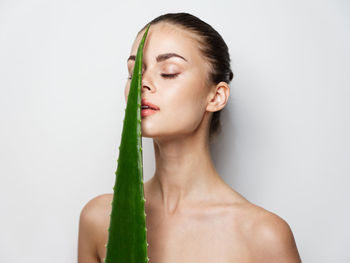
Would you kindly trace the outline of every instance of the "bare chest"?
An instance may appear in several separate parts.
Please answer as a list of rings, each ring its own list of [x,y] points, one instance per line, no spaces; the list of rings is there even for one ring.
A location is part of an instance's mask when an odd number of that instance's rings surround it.
[[[238,218],[229,213],[220,211],[212,212],[186,213],[178,215],[166,216],[155,210],[146,209],[147,211],[146,221],[149,263],[182,263],[193,262],[210,263],[214,262],[227,263],[254,263],[253,254],[254,249],[249,244],[249,235],[247,238],[247,232]],[[103,229],[104,233],[101,241],[98,245],[98,254],[101,260],[106,257],[106,250],[105,245],[109,236],[107,231],[109,220],[106,219],[106,223]]]
[[[213,263],[211,262],[230,263],[248,263],[253,262],[248,245],[239,230],[235,230],[234,226],[227,218],[218,216],[209,216],[204,218],[198,217],[177,219],[179,218],[157,219],[147,221],[147,239],[149,244],[148,251],[148,255],[150,259],[150,263],[176,263],[181,262],[185,263],[190,262]]]

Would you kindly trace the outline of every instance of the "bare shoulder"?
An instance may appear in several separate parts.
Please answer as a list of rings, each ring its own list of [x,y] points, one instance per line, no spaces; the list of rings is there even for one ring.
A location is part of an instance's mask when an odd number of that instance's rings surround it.
[[[106,209],[111,209],[111,203],[113,198],[113,194],[103,194],[95,197],[88,201],[84,206],[81,212],[81,216],[85,217],[88,216],[98,216],[101,212],[105,212]]]
[[[103,194],[93,198],[86,203],[82,209],[80,215],[80,221],[82,221],[82,223],[90,224],[90,226],[96,226],[99,224],[103,223],[106,219],[106,215],[108,215],[111,210],[111,204],[113,196],[112,194]]]
[[[89,227],[90,231],[94,231],[97,236],[100,232],[101,228],[105,229],[104,228],[109,225],[109,215],[111,211],[111,203],[113,198],[113,194],[103,194],[95,197],[88,201],[82,209],[80,216],[80,223],[84,226]]]
[[[80,213],[79,224],[78,256],[78,262],[99,262],[99,247],[101,247],[101,244],[105,244],[106,240],[110,217],[109,216],[111,209],[111,203],[113,198],[113,194],[103,194],[93,198],[85,204]]]
[[[246,218],[246,233],[248,234],[247,239],[254,253],[254,257],[260,262],[267,262],[272,263],[276,262],[283,263],[300,263],[301,261],[292,231],[288,223],[282,218],[276,214],[249,202],[245,204]]]

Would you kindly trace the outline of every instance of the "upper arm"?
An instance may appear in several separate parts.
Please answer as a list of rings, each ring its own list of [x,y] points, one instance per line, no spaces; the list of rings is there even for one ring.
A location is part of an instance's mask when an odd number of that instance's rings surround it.
[[[256,237],[255,239],[256,241],[257,255],[259,259],[259,262],[278,263],[301,263],[301,259],[297,249],[294,237],[291,229],[287,222],[275,214],[271,213],[271,214],[263,219],[256,228],[254,232]]]
[[[86,204],[83,208],[80,214],[79,223],[78,249],[78,263],[98,263],[100,262],[97,250],[97,244],[101,234],[100,227],[101,229],[99,215],[101,210],[99,202],[100,197],[95,197]]]

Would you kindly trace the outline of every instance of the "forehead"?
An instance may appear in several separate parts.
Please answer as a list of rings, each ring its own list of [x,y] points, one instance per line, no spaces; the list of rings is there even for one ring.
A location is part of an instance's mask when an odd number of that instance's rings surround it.
[[[154,60],[157,55],[165,53],[176,53],[186,58],[190,63],[194,63],[199,62],[203,63],[201,54],[199,48],[199,44],[194,33],[182,29],[177,26],[165,23],[159,23],[151,26],[147,35],[146,41],[144,47],[144,58]],[[137,36],[133,44],[130,55],[136,55],[139,44],[145,31],[146,30],[142,30]]]

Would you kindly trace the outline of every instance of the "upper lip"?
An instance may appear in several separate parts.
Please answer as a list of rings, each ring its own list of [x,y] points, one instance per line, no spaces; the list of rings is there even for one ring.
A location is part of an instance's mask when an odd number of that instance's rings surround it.
[[[145,100],[147,99],[142,99],[141,102],[141,106],[148,106],[153,109],[158,110],[159,110],[159,107],[158,106],[151,103],[147,101]]]

